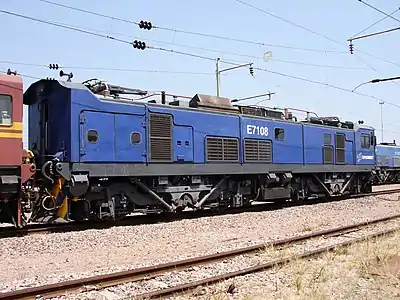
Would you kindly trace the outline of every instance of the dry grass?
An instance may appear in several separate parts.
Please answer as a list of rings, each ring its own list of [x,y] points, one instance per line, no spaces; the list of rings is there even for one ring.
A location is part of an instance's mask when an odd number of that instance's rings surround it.
[[[289,265],[274,268],[268,271],[235,278],[213,286],[208,287],[208,291],[199,298],[209,300],[236,299],[254,300],[263,299],[312,300],[345,299],[400,299],[400,231],[395,234],[368,240],[362,243],[340,248],[333,252],[326,253],[320,257],[311,259],[300,259],[292,261]],[[227,293],[227,287],[235,283],[236,289],[234,294]],[[276,258],[273,253],[276,249],[269,247],[263,250]],[[279,256],[286,256],[287,252],[283,251]]]
[[[280,270],[286,273],[293,283],[282,287],[274,295],[275,299],[377,299],[396,299],[400,298],[400,248],[397,246],[400,239],[400,231],[394,235],[374,239],[348,247],[341,247],[334,252],[328,253],[319,258],[310,260],[298,260]]]

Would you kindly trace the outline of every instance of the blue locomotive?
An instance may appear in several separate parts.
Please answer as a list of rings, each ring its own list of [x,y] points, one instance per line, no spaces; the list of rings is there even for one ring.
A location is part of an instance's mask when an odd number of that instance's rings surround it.
[[[391,184],[400,182],[400,146],[396,145],[395,141],[392,143],[382,143],[376,146],[376,167],[375,174],[373,182],[375,184]]]
[[[38,173],[49,196],[39,199],[42,217],[44,212],[58,218],[76,220],[90,218],[118,218],[133,212],[157,213],[165,211],[178,212],[188,207],[196,209],[210,208],[217,209],[249,205],[254,201],[274,201],[289,199],[295,204],[312,197],[331,197],[337,195],[362,193],[371,191],[371,179],[375,166],[375,150],[376,140],[373,128],[359,123],[341,122],[335,118],[310,118],[300,122],[291,114],[261,107],[233,105],[231,100],[198,94],[188,101],[174,101],[167,103],[165,93],[161,93],[159,101],[146,101],[148,92],[113,86],[99,80],[90,80],[81,84],[54,80],[41,80],[32,84],[24,94],[24,104],[29,105],[29,144],[35,156]],[[143,100],[134,100],[120,96],[128,94],[141,95]]]

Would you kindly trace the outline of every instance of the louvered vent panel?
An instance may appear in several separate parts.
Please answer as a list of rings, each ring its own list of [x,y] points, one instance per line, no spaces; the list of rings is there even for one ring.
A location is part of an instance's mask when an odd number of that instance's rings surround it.
[[[336,134],[336,148],[343,149],[345,148],[345,135],[343,134]]]
[[[345,150],[343,149],[336,149],[336,163],[339,164],[345,164]]]
[[[236,139],[225,138],[207,137],[206,140],[206,160],[209,161],[234,161],[234,162],[238,161],[239,155],[238,140]]]
[[[400,165],[400,158],[396,157],[394,157],[393,160],[393,166],[395,167],[399,167]]]
[[[154,114],[150,114],[150,129],[149,127],[150,135],[150,161],[172,161],[172,115]]]
[[[244,158],[245,162],[251,162],[258,161],[258,155],[259,151],[258,146],[258,141],[254,140],[245,140],[244,143]]]
[[[207,160],[210,161],[222,161],[223,159],[223,142],[221,138],[211,138],[207,137],[206,143],[207,143],[206,149],[207,153]]]
[[[238,144],[238,140],[236,139],[224,139],[223,142],[223,147],[224,161],[237,161],[238,159],[239,154]]]
[[[335,140],[336,152],[336,164],[345,164],[346,160],[345,155],[345,135],[343,134],[336,134]]]
[[[378,155],[376,158],[376,161],[377,165],[388,165],[389,163],[389,157],[387,156]]]
[[[244,158],[245,162],[264,162],[271,163],[272,161],[272,142],[268,140],[254,140],[246,139],[244,142]]]
[[[334,152],[333,147],[331,146],[324,146],[323,149],[323,162],[326,164],[333,164]]]

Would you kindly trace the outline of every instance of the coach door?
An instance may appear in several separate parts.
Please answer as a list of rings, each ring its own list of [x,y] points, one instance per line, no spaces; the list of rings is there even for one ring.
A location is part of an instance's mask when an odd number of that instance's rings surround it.
[[[80,115],[80,161],[85,162],[113,162],[115,158],[114,139],[114,114],[101,112],[83,111]]]

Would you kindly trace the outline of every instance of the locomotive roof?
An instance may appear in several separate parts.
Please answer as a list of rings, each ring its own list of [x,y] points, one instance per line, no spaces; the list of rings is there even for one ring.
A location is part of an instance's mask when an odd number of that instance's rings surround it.
[[[65,81],[54,79],[42,79],[38,81],[31,84],[24,94],[24,104],[29,105],[31,104],[32,96],[37,93],[38,88],[41,84],[45,85],[50,83],[53,84],[56,82],[61,86],[67,89],[74,89],[85,90],[89,92],[94,96],[98,98],[102,101],[107,101],[111,102],[124,104],[129,103],[133,103],[141,105],[156,106],[167,106],[172,109],[180,109],[199,110],[210,113],[218,113],[223,114],[238,115],[238,114],[254,118],[259,118],[272,120],[276,121],[287,122],[317,126],[332,128],[338,128],[346,130],[356,130],[360,128],[362,129],[375,130],[372,126],[361,124],[354,122],[354,129],[349,129],[326,125],[317,124],[308,122],[300,121],[295,121],[264,116],[260,116],[254,115],[243,114],[239,112],[232,112],[232,110],[222,111],[212,111],[205,109],[201,107],[197,108],[182,106],[176,106],[158,103],[152,103],[144,102],[139,100],[131,99],[117,99],[113,97],[100,95],[94,93],[86,86],[82,83],[76,82]],[[206,96],[197,94],[193,98],[193,99],[199,96]],[[255,106],[248,105],[250,106],[242,106],[251,108]],[[234,108],[238,107],[232,106]]]

